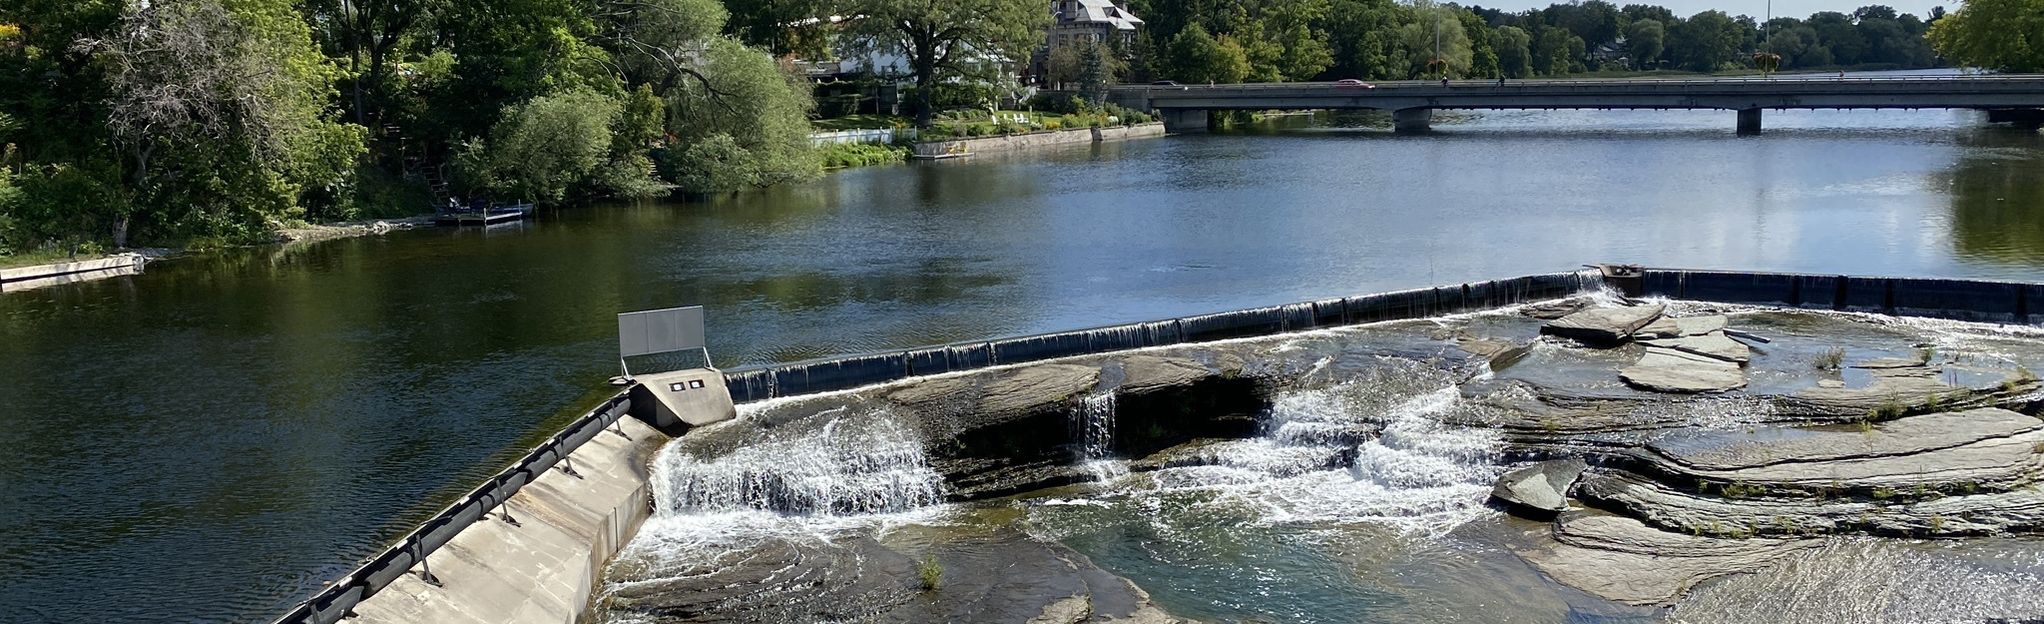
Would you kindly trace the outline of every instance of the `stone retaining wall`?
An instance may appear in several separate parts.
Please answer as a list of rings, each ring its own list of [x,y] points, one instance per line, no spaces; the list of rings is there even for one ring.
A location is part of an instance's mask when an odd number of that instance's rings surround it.
[[[918,158],[942,158],[968,155],[975,153],[995,152],[1122,139],[1161,136],[1165,134],[1162,124],[1153,123],[1105,128],[1084,128],[1035,132],[1023,134],[922,142],[915,145],[914,156]]]
[[[14,291],[53,285],[140,273],[147,260],[142,254],[124,253],[102,258],[6,269],[0,269],[0,292]]]

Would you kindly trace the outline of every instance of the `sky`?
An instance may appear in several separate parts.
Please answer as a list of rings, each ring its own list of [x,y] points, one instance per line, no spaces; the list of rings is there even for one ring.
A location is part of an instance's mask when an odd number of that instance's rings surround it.
[[[1932,7],[1942,5],[1949,11],[1956,9],[1960,3],[1955,0],[1772,0],[1773,16],[1806,17],[1813,13],[1824,11],[1850,12],[1858,7],[1873,4],[1883,4],[1894,8],[1901,13],[1912,13],[1925,18]],[[1762,20],[1767,16],[1769,0],[1607,0],[1618,6],[1629,4],[1656,4],[1667,7],[1678,15],[1686,16],[1708,10],[1720,10],[1735,16],[1745,14]],[[1458,4],[1514,11],[1545,7],[1559,2],[1551,0],[1457,0]]]

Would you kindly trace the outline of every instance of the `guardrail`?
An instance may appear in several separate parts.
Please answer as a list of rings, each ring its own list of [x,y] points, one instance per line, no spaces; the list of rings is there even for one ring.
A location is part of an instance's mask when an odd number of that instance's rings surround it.
[[[466,528],[482,520],[510,499],[517,491],[557,465],[567,462],[570,454],[624,416],[631,409],[627,392],[620,392],[587,413],[528,452],[524,457],[466,494],[389,547],[277,619],[274,624],[334,624],[349,616],[356,605],[387,587]],[[428,564],[420,570],[427,582],[437,584]],[[507,509],[499,515],[507,522],[517,523]],[[562,468],[573,473],[571,462]]]
[[[2044,74],[1994,74],[1971,76],[1840,77],[1822,74],[1795,74],[1770,77],[1676,78],[1510,79],[1508,85],[1606,86],[1627,85],[1704,86],[1719,84],[1776,84],[1797,82],[1871,84],[1894,83],[1918,84],[1927,83],[2001,83],[2044,82]],[[1137,91],[1238,90],[1258,90],[1310,88],[1362,89],[1354,86],[1343,86],[1333,82],[1282,82],[1278,83],[1255,83],[1159,85],[1117,85],[1109,88],[1114,91]],[[1369,82],[1377,88],[1439,87],[1439,80],[1393,80]],[[1487,86],[1496,84],[1495,79],[1450,80],[1454,86]]]

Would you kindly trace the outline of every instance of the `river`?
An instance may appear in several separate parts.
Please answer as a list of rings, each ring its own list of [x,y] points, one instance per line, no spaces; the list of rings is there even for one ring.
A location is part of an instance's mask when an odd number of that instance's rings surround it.
[[[1679,267],[2044,280],[2044,135],[1983,126],[1981,114],[1956,111],[1768,111],[1764,136],[1734,137],[1731,112],[1526,111],[1440,114],[1430,135],[1393,136],[1381,117],[1289,117],[1241,131],[839,172],[816,182],[701,204],[653,203],[549,212],[530,225],[481,231],[424,230],[306,245],[229,251],[161,262],[139,276],[0,295],[0,423],[8,451],[0,470],[0,618],[9,621],[264,621],[346,570],[600,397],[615,367],[614,312],[704,303],[716,362],[728,366],[1095,325],[1617,262]]]

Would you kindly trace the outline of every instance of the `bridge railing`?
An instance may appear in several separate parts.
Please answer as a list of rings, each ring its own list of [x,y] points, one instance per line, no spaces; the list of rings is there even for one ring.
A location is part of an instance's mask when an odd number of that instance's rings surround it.
[[[1799,74],[1784,76],[1748,76],[1713,78],[1608,78],[1586,79],[1510,79],[1507,85],[1547,86],[1610,86],[1633,85],[1674,86],[1705,86],[1731,84],[1773,84],[1801,82],[1867,84],[1914,84],[1933,83],[1956,84],[1998,84],[2032,82],[2044,83],[2044,74],[1993,74],[1946,76],[1887,76],[1875,77],[1853,76],[1841,77],[1823,74]],[[1113,90],[1161,92],[1205,90],[1275,90],[1309,88],[1331,88],[1367,92],[1375,89],[1362,87],[1344,86],[1334,82],[1286,82],[1282,83],[1256,83],[1160,85],[1135,84],[1114,86]],[[1376,89],[1393,88],[1440,87],[1439,81],[1416,80],[1372,81]],[[1452,86],[1494,86],[1495,79],[1450,80]]]

